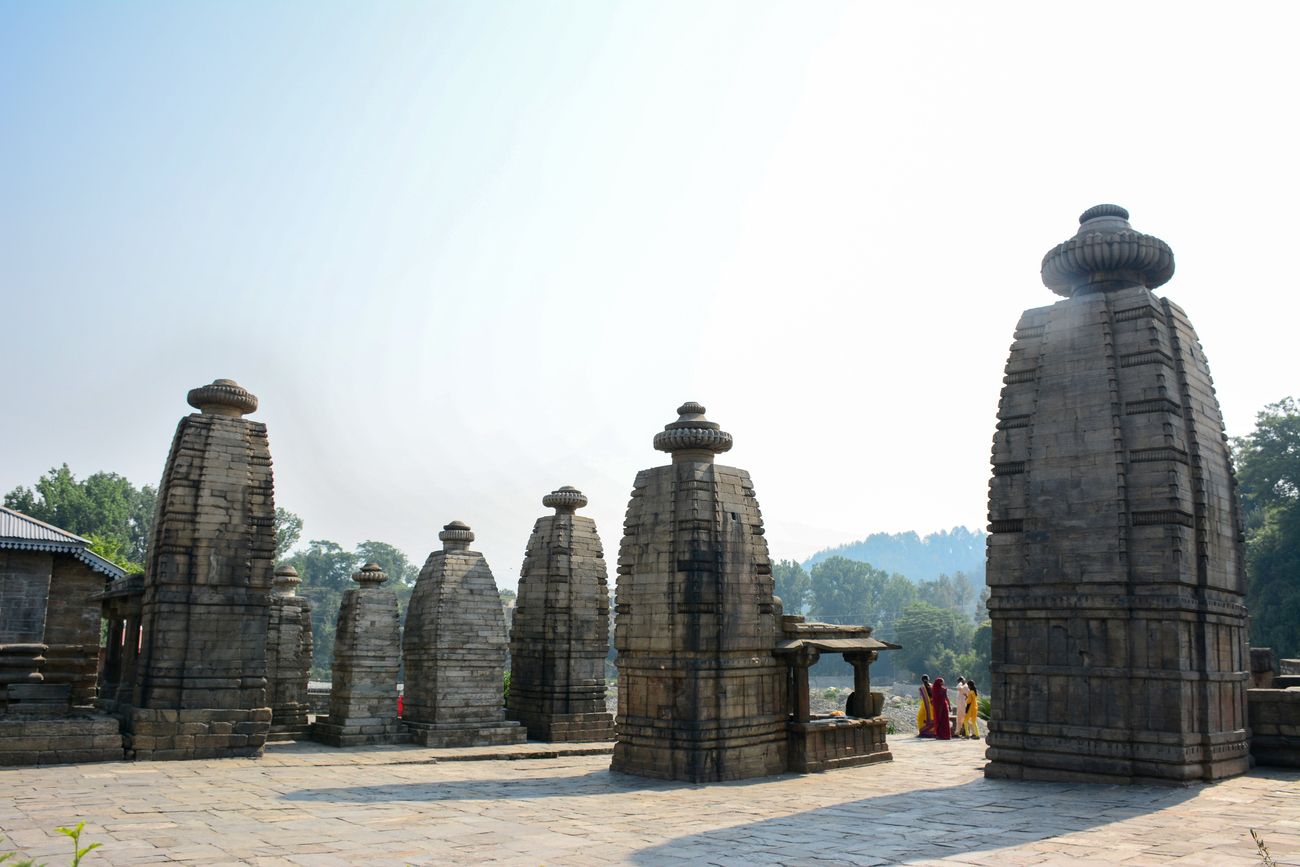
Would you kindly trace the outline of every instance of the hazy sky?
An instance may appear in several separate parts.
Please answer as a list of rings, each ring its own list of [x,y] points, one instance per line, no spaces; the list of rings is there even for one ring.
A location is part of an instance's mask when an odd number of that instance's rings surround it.
[[[1206,347],[1231,435],[1246,434],[1263,404],[1298,393],[1296,247],[1300,193],[1295,4],[667,3],[29,3],[0,4],[0,301],[7,367],[0,413],[0,489],[7,490],[66,460],[80,477],[103,468],[155,485],[189,388],[229,376],[259,395],[275,461],[277,502],[305,518],[307,538],[392,541],[422,563],[444,522],[467,520],[502,587],[513,586],[542,495],[567,483],[588,493],[612,569],[634,473],[667,461],[650,443],[683,400],[700,400],[737,442],[723,461],[752,471],[774,557],[797,557],[874,532],[984,525],[992,432],[1003,366],[1020,311],[1056,300],[1038,280],[1042,254],[1076,230],[1078,213],[1101,201],[1126,205],[1135,228],[1163,237],[1176,251],[1177,275],[1162,291],[1186,309]]]

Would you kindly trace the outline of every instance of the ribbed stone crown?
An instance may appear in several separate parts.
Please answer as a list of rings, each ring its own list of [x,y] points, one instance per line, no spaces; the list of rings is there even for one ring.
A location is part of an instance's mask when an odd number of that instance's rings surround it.
[[[377,586],[387,581],[388,576],[378,564],[373,561],[364,565],[360,570],[352,575],[352,580],[362,585],[362,587],[371,586]]]
[[[582,492],[571,486],[564,486],[543,497],[542,503],[545,507],[555,508],[557,514],[572,513],[588,504],[588,499]]]
[[[1174,274],[1174,258],[1171,248],[1161,239],[1135,231],[1129,224],[1127,210],[1117,205],[1101,204],[1088,209],[1079,218],[1080,228],[1074,237],[1056,246],[1043,259],[1041,273],[1043,283],[1056,294],[1066,297],[1141,285],[1151,290],[1167,282]]]
[[[679,418],[654,437],[654,449],[672,453],[675,459],[679,456],[712,460],[712,455],[730,450],[733,444],[732,435],[720,429],[719,424],[706,420],[704,406],[695,402],[687,402],[678,408]]]
[[[187,394],[187,402],[204,414],[241,417],[258,409],[258,398],[231,379],[216,379],[211,384],[191,389]]]
[[[451,551],[466,550],[469,544],[474,541],[475,535],[467,524],[461,521],[453,521],[447,524],[439,534],[439,538],[443,543],[443,551]]]
[[[283,596],[295,596],[295,587],[301,583],[301,579],[295,568],[291,565],[282,565],[275,570],[273,581],[273,588],[276,595]]]

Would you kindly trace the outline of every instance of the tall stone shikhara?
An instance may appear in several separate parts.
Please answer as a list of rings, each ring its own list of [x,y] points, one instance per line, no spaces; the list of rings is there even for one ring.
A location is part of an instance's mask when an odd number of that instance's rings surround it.
[[[616,634],[619,700],[613,769],[644,776],[692,781],[734,780],[786,772],[787,764],[787,670],[772,652],[783,636],[761,516],[748,472],[714,464],[715,455],[731,449],[732,437],[704,417],[705,408],[688,402],[678,409],[679,418],[654,438],[654,448],[672,453],[672,464],[639,472],[628,508],[618,563]]]
[[[507,700],[507,716],[526,725],[530,738],[546,741],[597,741],[613,739],[613,717],[605,709],[605,663],[609,642],[609,606],[606,564],[594,520],[574,513],[587,504],[587,498],[573,487],[564,487],[544,497],[542,505],[556,509],[554,515],[538,518],[528,544],[520,579],[511,632],[511,685]]]
[[[269,703],[272,709],[271,740],[289,740],[307,733],[309,706],[307,692],[312,659],[311,606],[307,599],[296,595],[295,587],[302,582],[293,566],[284,566],[276,570],[273,581],[274,590],[270,602],[267,656]]]
[[[418,577],[408,608],[403,640],[405,674],[403,722],[418,744],[441,747],[523,743],[528,733],[524,727],[504,717],[503,677],[507,643],[501,600],[492,574],[482,554],[467,549],[475,536],[466,524],[454,520],[438,534],[445,548],[431,553]]]
[[[167,759],[261,754],[272,714],[267,701],[266,639],[275,542],[272,468],[265,425],[242,418],[257,408],[257,398],[232,381],[222,379],[188,392],[188,402],[201,411],[180,420],[162,477],[143,586],[141,647],[135,670],[136,683],[128,707],[119,706],[129,747],[137,758]]]
[[[1182,309],[1150,292],[1173,276],[1174,256],[1164,241],[1132,230],[1123,207],[1102,204],[1083,213],[1078,234],[1049,252],[1042,263],[1043,282],[1066,300],[1022,314],[1006,369],[993,448],[987,578],[993,633],[992,721],[988,739],[989,777],[1182,781],[1223,777],[1247,770],[1246,699],[1248,663],[1240,530],[1229,450],[1204,353]]]
[[[314,739],[336,747],[402,742],[406,739],[400,727],[397,712],[397,690],[400,644],[400,623],[396,593],[382,586],[389,578],[378,564],[370,562],[351,577],[357,586],[344,592],[338,615],[332,663],[332,682],[328,718],[314,725],[312,732]]]

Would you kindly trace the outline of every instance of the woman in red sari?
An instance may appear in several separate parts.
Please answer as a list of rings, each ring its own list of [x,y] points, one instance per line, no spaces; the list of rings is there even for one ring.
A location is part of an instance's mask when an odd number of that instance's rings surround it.
[[[934,715],[935,737],[942,740],[951,739],[952,734],[949,713],[949,703],[946,690],[942,676],[934,680],[931,690],[931,703]]]

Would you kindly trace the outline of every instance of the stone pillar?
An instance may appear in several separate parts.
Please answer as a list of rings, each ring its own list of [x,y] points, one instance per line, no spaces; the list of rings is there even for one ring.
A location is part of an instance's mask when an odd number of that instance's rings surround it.
[[[507,716],[526,725],[530,739],[546,741],[604,741],[614,737],[613,716],[605,710],[605,661],[608,650],[608,591],[606,567],[594,520],[574,514],[588,499],[573,487],[564,487],[543,498],[543,505],[554,508],[556,514],[538,519],[529,541],[521,573],[511,633],[511,685],[507,700]]]
[[[271,598],[267,653],[269,703],[272,709],[272,721],[269,739],[277,741],[291,740],[306,736],[308,729],[308,712],[307,691],[312,659],[311,606],[309,600],[296,595],[295,587],[302,582],[293,566],[285,565],[276,570],[274,578],[274,592]]]
[[[679,418],[654,438],[655,448],[672,454],[672,465],[641,471],[635,480],[618,561],[616,636],[619,700],[613,770],[645,776],[698,782],[750,778],[786,771],[786,666],[773,656],[782,630],[762,521],[748,472],[714,464],[715,455],[731,449],[732,437],[704,417],[704,407],[689,402],[678,409]]]
[[[500,597],[492,574],[482,554],[467,549],[475,536],[466,524],[455,520],[438,533],[444,549],[430,554],[419,576],[409,604],[403,641],[405,672],[403,721],[417,743],[427,746],[452,747],[523,743],[528,732],[516,722],[504,720],[503,677],[507,641]]]
[[[875,694],[871,692],[870,665],[878,659],[878,651],[866,651],[864,652],[849,652],[844,654],[845,660],[852,665],[854,672],[854,690],[846,702],[846,715],[855,717],[870,718],[879,715]],[[880,704],[883,705],[883,694],[880,699]]]
[[[1183,310],[1151,292],[1174,274],[1173,252],[1162,240],[1132,230],[1123,207],[1102,204],[1083,213],[1078,234],[1049,252],[1042,262],[1043,282],[1066,300],[1025,312],[1017,326],[1002,390],[993,448],[987,576],[993,632],[989,777],[1114,781],[1214,779],[1244,772],[1248,767],[1245,694],[1249,676],[1240,527],[1231,459],[1204,352]]]
[[[397,682],[399,663],[400,629],[397,599],[394,591],[381,587],[388,577],[377,563],[369,563],[351,577],[359,586],[345,591],[338,616],[332,665],[332,683],[328,720],[317,720],[312,731],[314,739],[336,747],[405,742],[397,717]]]
[[[130,706],[122,710],[129,749],[139,759],[197,758],[260,755],[272,717],[266,694],[266,634],[275,545],[273,479],[265,425],[242,418],[257,408],[257,398],[231,380],[218,380],[189,392],[187,401],[201,412],[181,419],[163,472],[144,582],[142,609],[143,638]]]

